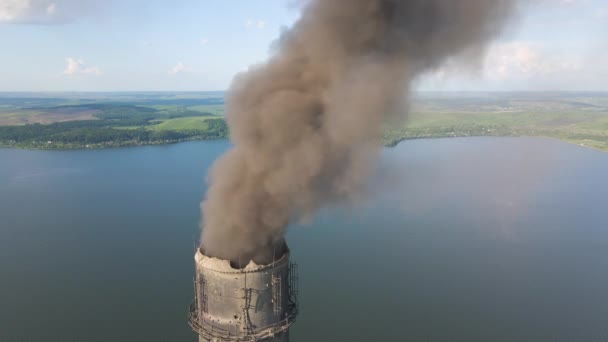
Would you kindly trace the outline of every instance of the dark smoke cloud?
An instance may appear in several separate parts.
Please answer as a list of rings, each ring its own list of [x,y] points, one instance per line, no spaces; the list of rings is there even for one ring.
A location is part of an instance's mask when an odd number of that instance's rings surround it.
[[[262,264],[270,262],[276,249],[283,245],[283,235],[289,222],[312,216],[317,209],[334,201],[351,199],[359,194],[380,148],[379,137],[383,123],[406,112],[407,91],[411,82],[423,72],[436,67],[450,56],[480,47],[498,32],[514,10],[516,0],[314,0],[307,3],[298,22],[279,39],[274,56],[265,64],[254,67],[234,80],[227,102],[227,118],[234,147],[219,160],[212,169],[208,194],[202,205],[203,225],[202,245],[206,254],[246,265],[250,259]]]

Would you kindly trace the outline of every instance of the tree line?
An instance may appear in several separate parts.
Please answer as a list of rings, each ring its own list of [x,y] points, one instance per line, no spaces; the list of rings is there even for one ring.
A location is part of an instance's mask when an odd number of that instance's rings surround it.
[[[145,127],[154,124],[153,120],[181,117],[205,116],[209,114],[186,110],[179,110],[167,113],[162,113],[154,109],[135,106],[114,106],[92,105],[102,112],[94,115],[99,120],[91,120],[60,122],[49,124],[31,124],[16,126],[0,126],[0,142],[5,145],[9,145],[21,147],[74,147],[90,145],[101,146],[99,145],[116,146],[172,142],[191,139],[213,139],[224,138],[228,136],[228,127],[222,118],[206,119],[208,129],[202,130],[154,131]]]

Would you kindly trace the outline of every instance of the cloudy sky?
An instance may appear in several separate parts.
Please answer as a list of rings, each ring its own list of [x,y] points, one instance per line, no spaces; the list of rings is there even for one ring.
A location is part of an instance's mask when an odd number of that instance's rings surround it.
[[[298,18],[297,0],[0,0],[0,91],[156,91],[171,90],[182,91],[223,90],[228,87],[233,76],[252,64],[264,61],[269,56],[269,48],[281,31]],[[462,63],[463,58],[449,61],[442,67],[427,74],[416,83],[416,89],[423,90],[608,90],[608,0],[538,0],[533,4],[526,6],[517,20],[489,46],[484,55],[474,63]]]

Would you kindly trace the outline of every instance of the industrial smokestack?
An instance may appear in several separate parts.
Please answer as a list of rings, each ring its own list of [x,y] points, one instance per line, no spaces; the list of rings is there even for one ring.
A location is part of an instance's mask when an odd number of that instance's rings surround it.
[[[280,258],[267,265],[258,265],[252,261],[242,269],[232,267],[229,261],[206,256],[203,250],[199,249],[195,256],[196,271],[195,286],[195,300],[190,309],[190,325],[199,336],[199,342],[244,341],[287,342],[289,338],[289,327],[295,320],[297,313],[297,283],[296,266],[289,263],[289,253],[287,248]]]
[[[383,124],[389,119],[398,117],[407,111],[407,91],[412,81],[422,73],[438,66],[449,57],[466,51],[481,50],[484,44],[499,31],[514,9],[516,0],[310,0],[305,3],[301,18],[279,38],[271,60],[236,77],[228,94],[226,114],[234,147],[215,164],[210,175],[210,188],[202,205],[203,219],[202,246],[208,256],[228,260],[242,267],[252,260],[259,264],[267,264],[277,257],[278,246],[284,246],[283,235],[290,222],[311,217],[318,208],[342,200],[349,200],[358,197],[380,148],[379,138]]]

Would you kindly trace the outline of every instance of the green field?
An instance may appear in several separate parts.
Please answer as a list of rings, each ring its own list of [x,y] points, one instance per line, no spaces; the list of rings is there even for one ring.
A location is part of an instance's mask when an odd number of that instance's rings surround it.
[[[189,140],[227,138],[228,132],[224,119],[224,93],[129,93],[76,95],[67,93],[62,97],[53,97],[46,94],[27,94],[18,96],[0,93],[0,144],[28,148],[71,148],[124,146],[168,143]],[[382,142],[387,146],[393,146],[405,139],[480,136],[541,136],[550,137],[587,147],[608,151],[608,93],[418,93],[414,98],[405,121],[386,125],[382,134]]]
[[[383,142],[387,145],[394,145],[403,140],[425,138],[478,136],[541,136],[550,137],[592,148],[608,151],[608,106],[606,101],[608,95],[603,93],[589,93],[579,94],[575,93],[537,94],[533,93],[507,94],[464,95],[448,97],[444,95],[430,95],[415,102],[404,124],[386,126],[383,135]]]
[[[204,117],[190,117],[170,119],[161,121],[159,123],[149,126],[148,129],[159,131],[168,131],[191,130],[199,130],[203,131],[208,130],[209,127],[207,122],[209,119],[213,119],[213,117],[206,116]]]
[[[228,132],[223,117],[213,114],[218,112],[218,106],[223,106],[223,94],[217,93],[196,94],[186,93],[150,93],[87,94],[81,98],[70,96],[63,98],[50,97],[45,94],[0,94],[0,145],[25,148],[55,149],[112,147],[170,143],[189,140],[226,138]]]
[[[177,111],[192,111],[211,115],[222,116],[224,115],[224,104],[203,104],[188,106],[189,105],[169,104],[161,104],[145,105],[145,104],[140,106],[144,107],[154,109],[162,113],[169,113]]]
[[[225,107],[222,103],[222,105],[200,105],[192,106],[188,107],[188,109],[196,111],[204,112],[209,113],[215,115],[222,116],[225,114],[224,109],[225,111]]]
[[[554,137],[570,142],[591,147],[608,150],[608,118],[606,113],[571,112],[567,113],[557,113],[520,112],[516,113],[412,113],[404,125],[390,126],[385,129],[383,137],[384,141],[387,145],[392,145],[404,139],[463,136],[539,136]]]

